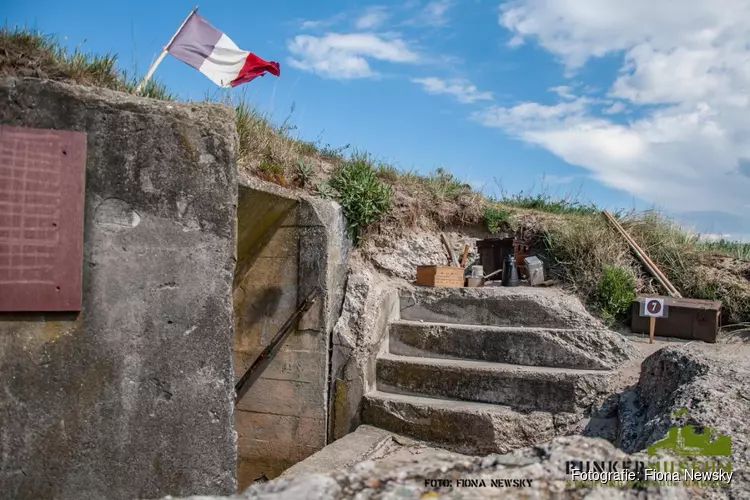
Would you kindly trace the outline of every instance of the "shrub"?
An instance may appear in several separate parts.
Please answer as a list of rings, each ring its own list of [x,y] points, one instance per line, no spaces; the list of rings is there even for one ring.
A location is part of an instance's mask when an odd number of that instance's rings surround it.
[[[598,283],[597,292],[597,298],[605,321],[612,322],[626,318],[636,297],[636,282],[634,277],[628,270],[614,266],[605,266]]]
[[[510,223],[511,213],[508,211],[492,205],[490,205],[485,208],[484,215],[484,222],[487,229],[490,233],[499,233],[502,229],[510,227]]]
[[[346,218],[350,235],[356,245],[360,242],[362,231],[372,224],[377,222],[390,211],[392,191],[390,187],[383,184],[377,177],[377,173],[366,155],[354,155],[351,159],[345,162],[336,169],[329,183],[330,187],[337,193],[335,197],[342,207]]]

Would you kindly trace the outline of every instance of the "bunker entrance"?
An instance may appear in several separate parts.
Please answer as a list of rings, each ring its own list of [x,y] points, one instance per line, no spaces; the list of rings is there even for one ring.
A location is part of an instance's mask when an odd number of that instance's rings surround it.
[[[307,297],[317,288],[319,292],[314,306],[301,316],[284,341],[280,343],[272,360],[237,403],[235,417],[238,452],[238,487],[241,491],[258,479],[276,477],[286,469],[324,447],[328,441],[328,385],[330,332],[338,312],[335,306],[340,300],[335,283],[338,275],[345,279],[346,262],[338,250],[336,232],[338,212],[327,202],[303,199],[240,183],[238,194],[238,247],[234,286],[234,310],[235,320],[234,363],[235,383],[239,380]]]

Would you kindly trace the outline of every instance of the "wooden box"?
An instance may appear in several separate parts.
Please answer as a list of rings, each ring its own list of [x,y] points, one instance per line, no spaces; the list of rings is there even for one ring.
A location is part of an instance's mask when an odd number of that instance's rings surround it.
[[[652,298],[663,298],[668,310],[668,316],[664,318],[658,318],[655,322],[655,336],[679,338],[689,340],[699,340],[710,343],[715,343],[719,327],[722,305],[720,301],[711,301],[660,296]],[[638,297],[633,303],[631,329],[635,333],[649,333],[649,318],[640,316],[640,303],[645,297]]]
[[[464,287],[464,269],[459,267],[443,266],[436,266],[417,266],[417,284],[423,286],[448,287]]]

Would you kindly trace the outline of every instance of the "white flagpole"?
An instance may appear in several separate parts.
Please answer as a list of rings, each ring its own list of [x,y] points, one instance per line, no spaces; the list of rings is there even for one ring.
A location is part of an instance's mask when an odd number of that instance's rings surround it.
[[[158,66],[166,56],[168,54],[168,50],[176,37],[181,31],[190,18],[199,10],[197,5],[186,18],[172,37],[166,46],[164,46],[163,50],[159,57],[156,59],[143,79],[136,89],[136,93],[139,93],[143,87],[150,79]]]

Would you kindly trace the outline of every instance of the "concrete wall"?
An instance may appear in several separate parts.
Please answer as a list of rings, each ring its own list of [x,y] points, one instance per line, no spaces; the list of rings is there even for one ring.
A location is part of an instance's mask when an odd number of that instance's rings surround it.
[[[133,499],[180,495],[235,492],[236,437],[233,427],[232,341],[233,337],[232,292],[236,245],[236,144],[232,110],[217,106],[159,102],[103,91],[38,80],[0,80],[0,124],[87,132],[87,148],[83,289],[83,311],[78,315],[24,314],[0,315],[0,497],[20,499]]]
[[[324,292],[315,307],[302,317],[297,328],[282,345],[273,361],[238,404],[236,418],[239,457],[238,478],[240,491],[262,475],[272,479],[289,467],[315,453],[326,445],[329,414],[329,366],[330,335],[342,302],[349,249],[340,208],[335,204],[317,199],[302,197],[273,185],[247,178],[240,183],[238,213],[238,263],[234,296],[236,322],[235,359],[235,379],[240,378],[309,293],[317,286]]]
[[[385,279],[363,262],[352,263],[346,286],[346,294],[341,314],[333,330],[332,343],[331,373],[333,392],[332,416],[329,420],[331,440],[339,439],[356,429],[361,423],[361,403],[364,395],[375,389],[377,355],[387,348],[388,323],[399,318],[400,307],[398,290],[389,280]]]

